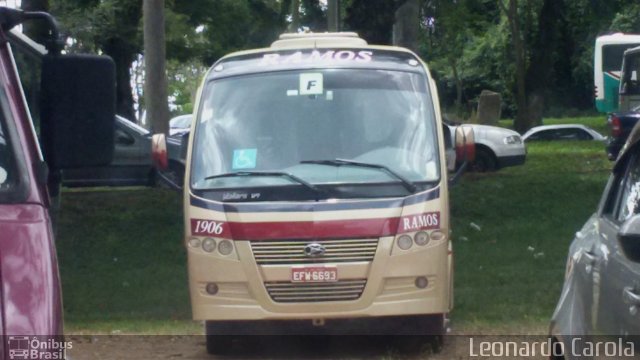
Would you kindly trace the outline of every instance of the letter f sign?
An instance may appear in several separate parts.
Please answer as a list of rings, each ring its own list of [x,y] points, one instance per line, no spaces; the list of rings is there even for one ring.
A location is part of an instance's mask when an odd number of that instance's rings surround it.
[[[316,80],[310,80],[308,81],[307,90],[309,90],[316,85]]]
[[[323,95],[323,73],[304,73],[300,74],[299,93],[301,95]]]

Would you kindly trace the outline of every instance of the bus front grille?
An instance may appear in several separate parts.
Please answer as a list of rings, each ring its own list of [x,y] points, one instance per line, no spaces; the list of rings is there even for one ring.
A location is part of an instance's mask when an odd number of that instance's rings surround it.
[[[283,240],[251,241],[251,246],[254,257],[259,265],[298,264],[326,263],[331,262],[354,262],[365,261],[369,262],[373,260],[378,244],[378,239],[346,239],[344,240]],[[320,244],[325,250],[323,255],[315,257],[310,257],[305,254],[305,246],[313,243]]]
[[[342,280],[330,283],[302,283],[280,282],[266,282],[265,286],[271,298],[276,302],[282,302],[286,303],[297,302],[315,302],[338,301],[346,301],[359,299],[366,285],[366,279],[357,279],[353,280]]]

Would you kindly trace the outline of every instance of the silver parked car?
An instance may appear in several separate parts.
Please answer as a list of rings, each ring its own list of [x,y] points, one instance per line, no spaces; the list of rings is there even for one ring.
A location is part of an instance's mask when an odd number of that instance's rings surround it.
[[[120,116],[116,116],[114,140],[115,145],[113,161],[109,165],[91,168],[71,169],[63,171],[63,185],[69,187],[112,186],[154,185],[156,181],[156,174],[152,165],[151,152],[151,133],[146,129]],[[181,136],[167,137],[168,152],[171,164],[170,168],[179,171],[184,168],[184,160],[181,154]]]
[[[574,358],[583,353],[583,347],[592,345],[584,341],[588,337],[604,334],[625,337],[614,339],[613,343],[628,346],[627,341],[635,339],[635,349],[640,349],[637,339],[640,333],[640,128],[636,125],[615,165],[597,210],[576,235],[569,249],[564,286],[551,322],[550,333],[558,348],[564,348],[564,358]]]
[[[173,118],[169,121],[169,127],[170,125],[169,134],[171,136],[180,135],[190,131],[191,124],[193,115],[188,113],[187,115],[183,115],[177,116]]]
[[[555,140],[585,140],[606,141],[605,137],[591,128],[581,124],[560,124],[556,125],[545,125],[533,127],[526,132],[522,137],[526,141],[540,140],[544,141]]]

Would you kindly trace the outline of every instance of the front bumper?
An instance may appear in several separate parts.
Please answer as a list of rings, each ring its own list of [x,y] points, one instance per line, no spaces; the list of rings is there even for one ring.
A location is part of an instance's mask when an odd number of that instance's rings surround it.
[[[522,165],[525,163],[526,159],[526,154],[522,154],[520,155],[509,156],[499,157],[498,159],[499,167],[502,168],[506,167]]]
[[[236,259],[223,259],[189,248],[189,271],[193,318],[197,320],[229,321],[246,320],[284,320],[361,318],[386,316],[440,314],[449,313],[451,280],[448,242],[447,238],[422,248],[399,252],[393,248],[394,237],[382,237],[379,241],[373,261],[350,262],[323,264],[337,267],[340,280],[365,279],[367,283],[358,299],[341,301],[277,302],[273,300],[266,288],[266,283],[277,282],[285,283],[290,281],[291,265],[257,265],[249,241],[235,241]],[[428,287],[421,289],[416,287],[415,280],[419,275],[428,278]],[[205,285],[210,282],[216,283],[219,290],[216,295],[208,295]]]

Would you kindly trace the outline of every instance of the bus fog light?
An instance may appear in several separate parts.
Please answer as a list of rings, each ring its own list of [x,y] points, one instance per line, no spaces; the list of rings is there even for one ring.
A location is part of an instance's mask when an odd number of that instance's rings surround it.
[[[210,238],[207,238],[202,241],[202,247],[204,251],[208,252],[212,252],[214,251],[216,247],[216,243],[214,239]]]
[[[217,294],[219,289],[217,284],[215,283],[207,283],[206,288],[206,292],[211,295],[215,295]]]
[[[230,255],[233,250],[233,245],[231,241],[227,240],[222,240],[218,245],[218,251],[223,255]]]
[[[201,243],[200,239],[196,238],[190,238],[188,242],[189,247],[196,248],[200,247]]]
[[[410,236],[406,235],[403,235],[398,238],[397,243],[398,247],[402,249],[403,250],[407,250],[412,247],[413,242],[412,238]]]
[[[423,276],[419,277],[417,277],[415,281],[415,286],[418,288],[423,289],[427,287],[429,282],[427,278]]]
[[[414,240],[417,245],[422,246],[426,245],[429,241],[429,235],[427,232],[421,231],[420,231],[414,236]]]

